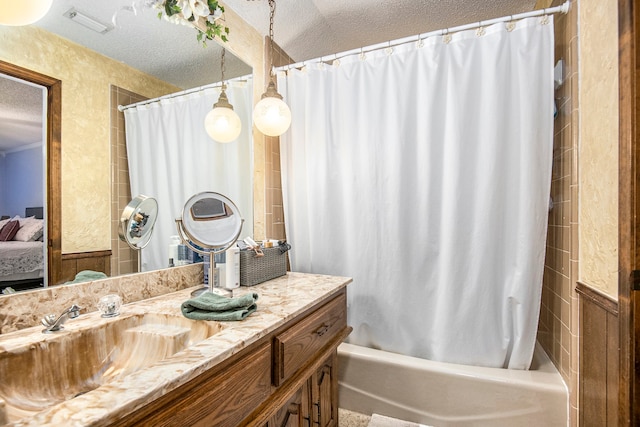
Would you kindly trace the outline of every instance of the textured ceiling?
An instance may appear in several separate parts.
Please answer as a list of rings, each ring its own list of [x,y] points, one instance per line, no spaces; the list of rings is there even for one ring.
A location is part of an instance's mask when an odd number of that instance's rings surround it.
[[[422,33],[533,10],[537,0],[277,0],[274,28],[274,39],[294,60],[301,61]],[[221,48],[214,42],[208,42],[206,49],[196,42],[195,30],[158,19],[156,10],[145,7],[149,0],[56,0],[46,17],[35,25],[185,89],[220,81],[219,59]],[[0,152],[7,150],[10,143],[33,143],[34,134],[25,130],[35,127],[36,117],[42,110],[42,100],[33,88],[8,88],[15,85],[0,79]],[[267,0],[228,0],[223,2],[263,35],[267,35],[269,27],[269,6]],[[114,28],[105,34],[98,34],[62,16],[72,7]],[[248,75],[252,69],[236,58],[226,55],[226,77]],[[230,37],[235,36],[231,27]],[[17,129],[26,129],[17,134]]]
[[[12,150],[18,146],[29,146],[42,143],[43,93],[44,89],[6,78],[0,75],[0,153]]]
[[[181,25],[177,25],[158,18],[158,10],[144,5],[148,1],[118,0],[56,0],[48,14],[35,25],[152,75],[183,89],[196,87],[220,81],[220,59],[221,47],[215,42],[208,42],[206,48],[196,41],[196,29]],[[114,28],[102,35],[74,22],[63,15],[72,8]],[[251,68],[231,55],[226,55],[226,77],[236,77],[251,73]]]
[[[274,24],[274,40],[293,58],[298,62],[431,31],[530,11],[534,9],[537,0],[315,0],[277,0]],[[264,35],[268,34],[269,18],[269,8],[267,0],[226,0],[225,3]]]

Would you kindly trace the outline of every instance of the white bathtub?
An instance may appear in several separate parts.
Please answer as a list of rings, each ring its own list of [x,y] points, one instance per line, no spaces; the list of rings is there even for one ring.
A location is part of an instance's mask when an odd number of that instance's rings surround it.
[[[568,393],[562,378],[541,347],[537,344],[531,370],[524,371],[477,367],[436,362],[343,343],[338,349],[339,363],[339,407],[369,415],[375,413],[408,421],[441,427],[456,426],[501,426],[510,427],[523,426],[566,427],[568,423]]]

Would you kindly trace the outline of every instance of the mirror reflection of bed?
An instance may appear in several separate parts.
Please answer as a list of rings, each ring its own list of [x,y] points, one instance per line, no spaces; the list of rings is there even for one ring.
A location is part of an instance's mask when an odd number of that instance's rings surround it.
[[[18,214],[13,216],[4,214],[0,222],[0,289],[3,293],[36,288],[44,286],[46,274],[45,261],[44,228],[43,207],[27,207],[22,215]]]
[[[5,242],[0,240],[0,292],[9,286],[17,291],[42,286],[47,282],[46,249],[41,234],[47,234],[43,214],[46,208],[45,161],[47,157],[45,117],[47,110],[44,102],[47,95],[46,89],[42,86],[22,81],[0,73],[0,91],[1,95],[0,106],[0,235],[8,220],[18,219],[21,228],[17,231],[17,235]]]

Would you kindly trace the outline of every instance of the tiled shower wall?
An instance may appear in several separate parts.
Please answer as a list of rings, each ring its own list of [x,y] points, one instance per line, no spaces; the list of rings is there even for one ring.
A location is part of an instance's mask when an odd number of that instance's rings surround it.
[[[555,14],[555,61],[563,59],[565,66],[565,83],[555,91],[555,99],[558,112],[554,126],[554,140],[551,194],[553,206],[549,214],[546,254],[538,335],[538,340],[553,361],[569,388],[570,398],[570,426],[578,426],[578,372],[579,368],[578,335],[578,299],[575,288],[578,277],[578,120],[578,48],[577,5],[572,3],[569,14]],[[562,3],[554,1],[554,6]]]
[[[279,137],[265,137],[265,217],[266,238],[275,239],[286,239],[285,228],[282,189],[280,159],[280,141]],[[274,52],[273,64],[277,67],[296,62],[290,57],[278,46],[274,44],[273,54]],[[269,59],[271,55],[268,38],[265,38],[265,62],[269,64]]]
[[[111,103],[110,107],[111,119],[111,130],[110,134],[111,144],[111,244],[112,251],[111,266],[111,276],[133,273],[138,271],[138,254],[119,238],[120,218],[123,210],[132,199],[130,190],[128,161],[126,152],[124,114],[118,110],[118,105],[127,105],[145,100],[146,98],[121,88],[111,85]]]

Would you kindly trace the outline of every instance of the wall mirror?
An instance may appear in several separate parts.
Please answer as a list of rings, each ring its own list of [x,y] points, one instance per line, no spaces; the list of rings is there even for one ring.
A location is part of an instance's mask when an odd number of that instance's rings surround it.
[[[108,92],[110,84],[149,98],[216,82],[220,79],[220,49],[215,41],[209,41],[206,48],[197,42],[195,30],[159,20],[155,10],[134,10],[131,1],[113,1],[87,0],[75,5],[69,0],[55,1],[49,14],[37,26],[21,27],[0,27],[0,78],[13,84],[38,85],[46,91],[38,103],[42,113],[42,169],[49,172],[41,179],[47,235],[47,266],[51,284],[63,283],[62,256],[70,254],[115,250],[119,214],[131,197],[119,195],[120,201],[110,199],[111,182],[125,175],[108,164],[95,164],[98,158],[109,159],[110,132],[118,132],[115,126],[120,119],[110,116],[113,109],[99,109],[87,104],[90,99],[101,98],[100,105],[109,105],[110,93],[89,93],[83,96],[82,92],[100,72],[109,73],[112,80],[101,86]],[[105,63],[119,64],[124,60],[104,58],[115,54],[106,50],[110,46],[115,50],[134,51],[132,40],[139,40],[144,48],[129,54],[150,66],[144,73],[158,75],[163,72],[166,89],[149,96],[145,91],[150,84],[141,73],[123,73],[114,64],[113,69],[103,70]],[[83,198],[91,202],[89,206],[103,207],[99,213],[99,246],[85,245],[80,236],[89,232],[82,225],[77,231],[61,224],[85,224],[86,207],[79,209]],[[76,7],[90,17],[112,28],[102,34],[85,28],[63,16],[71,7]],[[252,68],[227,52],[225,77],[230,78],[250,74]],[[91,179],[97,170],[103,171],[107,182],[97,190],[89,191]],[[62,43],[66,53],[76,44],[81,51],[74,56],[74,62],[55,54]],[[180,60],[180,50],[195,50],[200,62]],[[114,43],[114,36],[123,31],[129,40],[126,49]],[[159,212],[159,220],[172,224],[178,212]],[[2,88],[3,110],[11,103]],[[185,33],[179,38],[172,33],[178,30]],[[61,150],[65,150],[65,158],[61,159]],[[40,30],[59,35],[61,39]],[[98,72],[90,71],[93,65]],[[132,266],[126,273],[135,271]],[[250,186],[246,192],[253,194]]]

